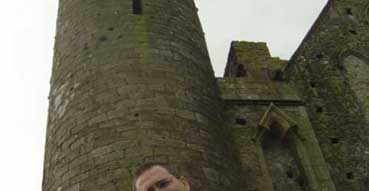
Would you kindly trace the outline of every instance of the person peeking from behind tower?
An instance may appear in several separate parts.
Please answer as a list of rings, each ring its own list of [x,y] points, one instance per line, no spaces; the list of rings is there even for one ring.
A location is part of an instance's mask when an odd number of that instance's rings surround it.
[[[165,163],[157,162],[151,162],[143,165],[136,170],[135,176],[133,182],[133,191],[190,191],[190,186],[189,181],[186,177],[182,176],[179,177],[174,175],[174,171],[172,169],[169,164]]]

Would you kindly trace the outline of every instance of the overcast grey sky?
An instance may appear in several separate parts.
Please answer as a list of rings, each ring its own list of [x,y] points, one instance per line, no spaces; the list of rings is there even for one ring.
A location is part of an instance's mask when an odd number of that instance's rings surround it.
[[[2,27],[0,31],[0,85],[1,89],[0,100],[1,127],[0,142],[0,190],[9,191],[40,191],[41,187],[43,164],[43,154],[47,115],[49,83],[52,61],[53,42],[55,30],[57,7],[57,0],[15,0],[7,1],[3,0],[0,7],[0,21]],[[327,0],[196,0],[200,16],[205,33],[211,58],[216,75],[221,77],[224,69],[230,43],[233,40],[262,41],[267,42],[273,56],[277,56],[287,59],[292,55],[320,12]]]

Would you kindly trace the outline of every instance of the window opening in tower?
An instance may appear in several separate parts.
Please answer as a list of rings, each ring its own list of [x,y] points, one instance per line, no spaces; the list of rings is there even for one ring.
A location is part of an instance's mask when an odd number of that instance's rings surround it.
[[[142,0],[133,0],[133,14],[142,14]]]

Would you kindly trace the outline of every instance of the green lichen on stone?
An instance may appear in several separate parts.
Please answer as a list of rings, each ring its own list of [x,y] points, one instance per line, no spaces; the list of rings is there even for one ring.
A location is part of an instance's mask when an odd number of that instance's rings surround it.
[[[237,60],[240,62],[246,62],[252,64],[262,64],[261,62],[265,61],[266,59],[270,58],[270,54],[266,44],[265,42],[253,42],[239,41],[235,41],[231,43],[231,48],[233,48],[236,54]]]
[[[50,104],[45,153],[43,191],[121,190],[130,191],[134,172],[144,162],[155,161],[168,162],[191,180],[191,190],[214,191],[240,190],[255,191],[276,190],[303,191],[358,191],[367,190],[369,186],[369,176],[366,169],[369,159],[368,120],[369,116],[368,81],[368,15],[367,2],[363,0],[330,0],[320,17],[290,61],[271,56],[265,42],[232,42],[224,79],[219,77],[216,84],[206,48],[205,41],[195,6],[191,1],[175,0],[162,0],[142,1],[143,14],[132,14],[132,1],[112,0],[101,1],[60,1],[50,99]]]
[[[280,59],[276,57],[271,57],[269,50],[265,43],[261,42],[234,41],[232,42],[225,74],[227,77],[240,75],[247,76],[247,80],[262,81],[267,81],[272,79],[276,77],[287,64],[287,61]]]
[[[143,15],[133,15],[132,20],[133,18],[133,31],[134,39],[136,47],[135,48],[136,53],[139,55],[139,62],[140,64],[144,64],[145,60],[145,54],[147,54],[147,45],[149,42],[148,43],[147,30],[147,24],[146,17]]]

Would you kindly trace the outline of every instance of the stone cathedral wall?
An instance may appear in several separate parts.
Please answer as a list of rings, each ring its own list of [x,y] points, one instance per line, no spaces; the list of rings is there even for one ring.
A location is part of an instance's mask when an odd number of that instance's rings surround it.
[[[368,60],[369,44],[369,2],[362,0],[330,0],[327,5],[303,42],[292,58],[284,73],[285,77],[298,91],[300,96],[305,100],[308,110],[308,114],[326,160],[329,165],[330,173],[338,191],[354,190],[358,191],[369,190],[369,125],[368,121],[369,85],[366,71],[368,71],[369,64]]]
[[[321,190],[334,191],[335,187],[332,181],[327,164],[324,159],[317,139],[306,110],[304,101],[299,97],[295,89],[284,80],[280,79],[281,69],[287,65],[286,61],[271,57],[267,47],[265,43],[241,42],[232,42],[228,61],[224,77],[218,79],[221,95],[226,104],[225,110],[226,122],[225,128],[231,129],[233,137],[241,163],[240,187],[252,191],[300,191],[304,190],[315,191]]]

